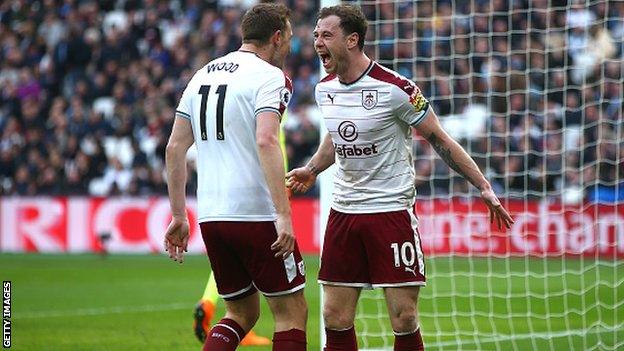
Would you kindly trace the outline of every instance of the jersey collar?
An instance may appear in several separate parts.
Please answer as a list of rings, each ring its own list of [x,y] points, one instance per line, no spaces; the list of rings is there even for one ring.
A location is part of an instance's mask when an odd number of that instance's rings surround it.
[[[351,82],[347,83],[344,82],[339,79],[339,82],[344,85],[352,85],[356,83],[369,73],[372,68],[373,67],[375,62],[372,60],[371,59],[369,65],[366,69],[358,78]]]
[[[249,53],[253,54],[257,57],[260,58],[260,56],[255,52],[247,50],[241,49],[240,49],[236,51],[244,53]]]

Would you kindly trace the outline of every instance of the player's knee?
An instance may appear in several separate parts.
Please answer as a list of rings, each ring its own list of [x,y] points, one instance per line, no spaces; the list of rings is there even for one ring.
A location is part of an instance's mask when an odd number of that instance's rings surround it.
[[[341,330],[353,326],[354,322],[354,316],[350,313],[344,309],[339,306],[335,306],[326,304],[323,308],[323,315],[325,326],[330,329]]]
[[[297,319],[299,323],[303,323],[304,327],[306,325],[308,316],[308,308],[307,304],[303,298],[302,302],[297,309],[298,313],[297,314]]]
[[[289,304],[288,309],[289,309],[288,313],[291,317],[292,320],[305,323],[307,319],[308,312],[308,308],[307,303],[302,293],[299,295],[295,295]]]
[[[410,332],[416,329],[418,325],[418,321],[416,309],[410,306],[406,306],[405,308],[399,310],[391,317],[393,321],[393,329],[397,332]]]
[[[259,309],[250,308],[248,309],[242,309],[235,311],[231,311],[227,314],[233,319],[239,322],[242,328],[248,330],[253,327],[259,318],[260,313]]]
[[[281,323],[286,323],[287,325],[301,329],[305,327],[307,319],[308,309],[303,293],[296,293],[288,296],[278,298],[270,303],[271,308],[276,322]]]
[[[298,299],[297,300],[297,307],[296,307],[299,312],[299,314],[303,316],[306,320],[307,319],[308,313],[308,307],[307,303],[303,295]]]

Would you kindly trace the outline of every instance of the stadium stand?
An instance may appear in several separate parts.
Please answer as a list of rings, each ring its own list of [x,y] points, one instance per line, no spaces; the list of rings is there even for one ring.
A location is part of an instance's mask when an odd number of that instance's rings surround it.
[[[174,1],[15,1],[0,4],[0,84],[2,91],[0,98],[0,195],[138,195],[167,193],[164,178],[164,148],[173,120],[175,104],[191,75],[212,58],[237,49],[241,41],[237,23],[245,9],[238,2]],[[313,103],[313,87],[318,78],[318,64],[312,45],[312,25],[317,8],[307,1],[296,0],[289,4],[294,11],[293,22],[297,23],[287,70],[297,89],[288,130],[289,142],[288,153],[294,167],[304,159],[318,139],[318,126],[311,122],[306,111]]]
[[[234,30],[246,6],[239,1],[166,1],[146,0],[88,1],[20,0],[0,4],[0,195],[130,195],[165,194],[163,149],[172,124],[174,105],[191,74],[212,58],[238,48],[241,35]],[[394,10],[373,12],[374,6],[362,7],[382,23],[368,35],[370,55],[392,68],[397,62],[399,71],[417,82],[454,135],[463,142],[497,187],[510,197],[527,195],[539,198],[566,190],[570,201],[624,199],[618,174],[622,174],[622,94],[624,18],[624,2],[581,6],[565,15],[566,1],[552,1],[553,11],[528,11],[525,1],[514,2],[517,11],[511,11],[508,1],[468,1],[481,9],[453,5],[449,1],[421,2],[418,17],[428,15],[432,20],[387,21],[396,17]],[[286,128],[290,168],[302,165],[318,144],[318,115],[314,107],[313,92],[319,69],[311,36],[318,4],[304,0],[288,0],[288,5],[293,9],[294,37],[287,72],[293,78],[295,91]],[[425,143],[415,143],[419,194],[469,192],[467,184],[450,173]],[[486,128],[488,133],[473,134],[462,121],[475,121]],[[405,5],[399,16],[413,18],[413,6]],[[458,21],[439,21],[439,17],[455,15]],[[486,13],[468,21],[468,13]]]

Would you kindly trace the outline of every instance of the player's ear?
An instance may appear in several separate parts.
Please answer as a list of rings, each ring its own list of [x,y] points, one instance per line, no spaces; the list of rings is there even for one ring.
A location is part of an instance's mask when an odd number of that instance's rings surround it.
[[[350,34],[347,37],[347,49],[351,49],[357,46],[358,46],[359,36],[359,34],[355,32]]]
[[[283,43],[281,42],[285,39],[282,36],[282,30],[276,30],[271,37],[271,43],[275,45],[275,46],[279,46]]]

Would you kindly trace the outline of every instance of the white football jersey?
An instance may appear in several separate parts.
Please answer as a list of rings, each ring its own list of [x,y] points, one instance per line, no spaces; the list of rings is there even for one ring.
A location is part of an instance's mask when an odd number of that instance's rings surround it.
[[[316,99],[335,147],[337,170],[334,179],[333,209],[347,213],[364,213],[385,212],[405,209],[413,207],[415,196],[415,175],[412,151],[412,128],[425,118],[430,105],[413,82],[395,72],[385,68],[372,60],[370,66],[360,78],[349,84],[340,82],[336,75],[329,75],[317,84],[315,91]]]
[[[214,221],[267,221],[276,219],[275,210],[257,152],[256,139],[256,116],[262,111],[273,111],[281,117],[290,99],[292,92],[292,83],[283,71],[258,57],[255,53],[244,51],[236,51],[214,60],[196,72],[184,91],[176,112],[176,116],[189,119],[191,123],[197,152],[197,161],[198,184],[197,193],[199,222]]]

